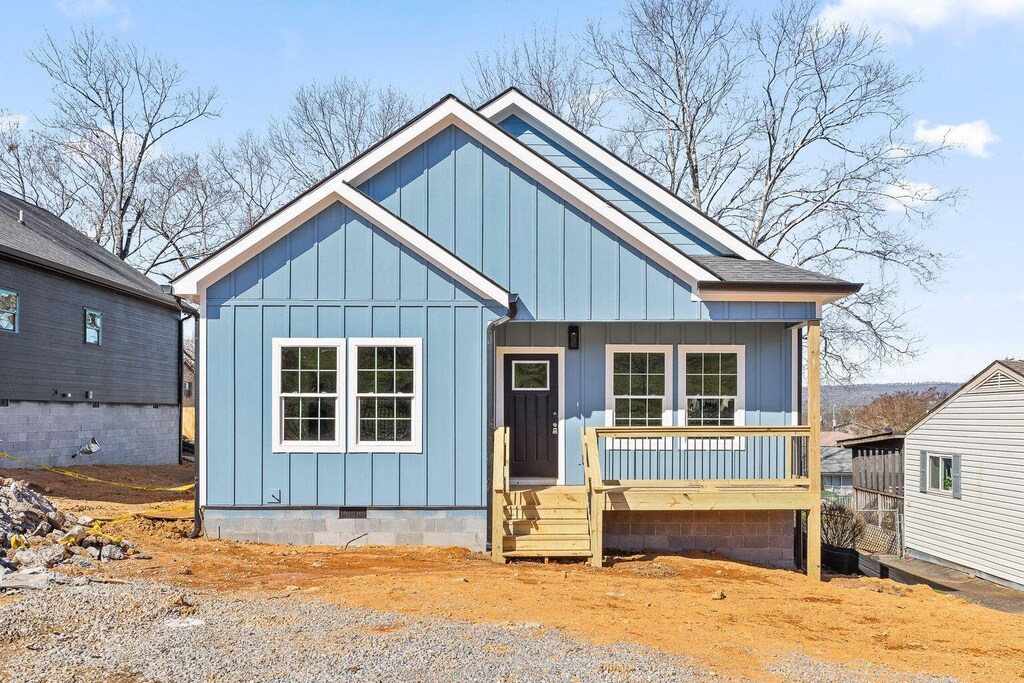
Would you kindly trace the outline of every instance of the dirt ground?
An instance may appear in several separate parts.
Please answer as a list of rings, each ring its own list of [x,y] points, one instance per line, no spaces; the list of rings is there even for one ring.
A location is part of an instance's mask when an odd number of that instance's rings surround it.
[[[636,643],[687,656],[725,676],[775,680],[765,669],[793,652],[858,668],[873,664],[906,673],[947,675],[978,683],[1024,680],[1024,617],[990,610],[922,586],[909,587],[880,579],[831,577],[820,584],[794,572],[767,569],[700,554],[621,557],[600,571],[577,562],[493,564],[480,555],[459,549],[294,547],[183,538],[191,528],[190,520],[158,521],[137,517],[108,524],[108,529],[131,540],[153,560],[116,562],[83,572],[99,572],[109,579],[138,578],[270,599],[311,600],[436,617],[443,616],[476,622],[544,624],[598,644]],[[187,517],[189,494],[147,494],[62,478],[48,473],[20,471],[18,476],[42,487],[61,508],[116,519],[128,512],[173,511],[156,515]],[[188,482],[192,475],[189,467],[145,468],[80,468],[97,477],[166,487]],[[720,590],[726,598],[713,599]]]

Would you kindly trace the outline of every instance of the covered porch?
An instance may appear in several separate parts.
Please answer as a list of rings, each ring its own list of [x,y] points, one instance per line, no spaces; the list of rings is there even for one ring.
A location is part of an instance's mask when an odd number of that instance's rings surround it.
[[[574,480],[563,463],[555,480],[519,478],[514,460],[526,457],[523,452],[557,448],[559,430],[568,428],[564,407],[544,411],[545,439],[531,434],[528,447],[523,445],[522,426],[513,411],[504,410],[508,424],[499,424],[493,431],[491,553],[497,563],[516,558],[580,557],[599,567],[605,558],[607,520],[661,511],[669,513],[732,511],[790,511],[798,513],[796,529],[806,526],[806,558],[799,557],[809,576],[820,579],[820,328],[816,319],[799,325],[806,328],[807,406],[804,420],[786,418],[790,424],[742,424],[743,419],[717,419],[718,424],[691,425],[685,413],[694,405],[683,374],[674,393],[681,427],[666,419],[664,424],[621,425],[624,420],[615,418],[615,388],[605,387],[610,413],[579,420],[577,434],[582,478]],[[739,372],[762,372],[757,363],[739,361]],[[792,369],[799,384],[799,354],[795,354]],[[675,357],[679,365],[689,360],[681,353]],[[530,360],[519,347],[516,358]],[[727,410],[731,418],[736,406],[726,406]],[[517,428],[520,444],[513,445]],[[757,407],[754,401],[747,401],[747,408]],[[506,400],[521,400],[509,393]],[[674,539],[686,546],[687,538]],[[666,401],[673,393],[665,388]]]

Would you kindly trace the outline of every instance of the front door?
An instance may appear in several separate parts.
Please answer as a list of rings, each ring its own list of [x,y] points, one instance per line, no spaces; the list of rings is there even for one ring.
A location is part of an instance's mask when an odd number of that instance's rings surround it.
[[[509,427],[510,479],[557,479],[559,472],[559,411],[558,356],[554,354],[517,354],[504,355],[504,424]]]

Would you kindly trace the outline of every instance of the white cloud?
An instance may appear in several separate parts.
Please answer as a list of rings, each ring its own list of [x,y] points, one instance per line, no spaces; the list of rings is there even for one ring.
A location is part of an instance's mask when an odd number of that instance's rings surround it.
[[[939,190],[930,184],[908,180],[904,180],[888,186],[885,192],[884,208],[888,211],[903,212],[915,206],[936,198],[939,194]]]
[[[23,129],[27,126],[28,118],[26,115],[16,115],[0,114],[0,131],[6,131],[16,127]]]
[[[826,4],[819,17],[827,24],[846,23],[854,25],[866,24],[879,31],[891,42],[911,43],[914,31],[928,31],[946,27],[961,28],[1010,20],[1024,20],[1024,0],[836,0]]]
[[[90,16],[105,15],[114,13],[115,9],[110,0],[59,0],[56,5],[58,11],[68,16],[76,18]]]
[[[966,123],[950,125],[946,124],[937,124],[929,127],[927,120],[916,121],[914,128],[914,139],[919,142],[923,142],[934,145],[940,145],[945,144],[961,150],[972,156],[983,158],[990,156],[988,146],[998,141],[999,137],[995,135],[986,120],[982,119]]]

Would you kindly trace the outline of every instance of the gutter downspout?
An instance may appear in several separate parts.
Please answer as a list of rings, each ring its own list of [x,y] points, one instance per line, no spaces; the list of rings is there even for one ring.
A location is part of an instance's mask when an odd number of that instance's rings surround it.
[[[487,502],[488,511],[492,510],[494,493],[491,483],[493,477],[494,455],[494,443],[493,434],[496,427],[495,403],[496,373],[496,357],[495,334],[496,328],[516,318],[518,313],[519,295],[514,293],[509,297],[508,310],[506,314],[488,323],[486,330],[487,373],[486,392],[487,418],[486,450],[487,456],[486,468]],[[486,550],[490,552],[493,539],[490,538],[491,530],[491,525],[487,523],[487,535]]]
[[[186,303],[181,297],[174,296],[179,308],[186,317],[191,317],[196,321],[195,332],[195,351],[193,363],[193,388],[194,406],[193,423],[194,443],[194,483],[193,530],[188,534],[188,538],[194,539],[200,537],[202,530],[202,520],[199,493],[199,450],[200,434],[198,428],[199,412],[201,397],[198,390],[199,384],[198,379],[200,371],[199,358],[200,338],[199,311]],[[183,417],[183,408],[182,386],[179,381],[179,441]],[[184,316],[180,322],[179,349],[183,351],[184,321]],[[180,354],[181,364],[185,358]],[[179,376],[184,372],[179,368]],[[179,463],[181,458],[179,449]]]

